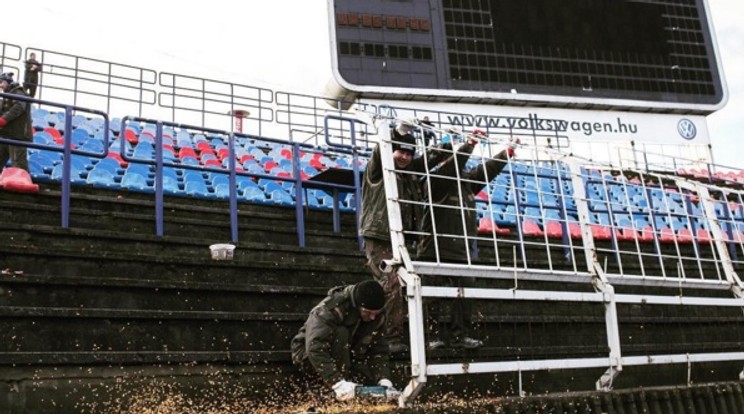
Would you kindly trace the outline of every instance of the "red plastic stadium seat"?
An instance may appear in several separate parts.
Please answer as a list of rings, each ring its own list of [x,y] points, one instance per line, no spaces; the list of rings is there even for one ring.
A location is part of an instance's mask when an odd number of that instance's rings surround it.
[[[129,142],[133,144],[134,144],[138,143],[139,139],[135,131],[131,129],[127,128],[124,133],[125,139]]]
[[[182,159],[186,157],[197,158],[196,153],[193,148],[185,147],[183,147],[179,149],[178,157]]]
[[[667,227],[662,227],[664,228],[659,229],[659,240],[663,242],[673,242],[676,238],[674,232],[671,228]]]
[[[581,228],[579,224],[575,222],[569,222],[568,224],[568,228],[570,236],[573,239],[581,239],[582,237]]]
[[[682,228],[678,230],[677,234],[677,238],[678,242],[683,243],[688,243],[693,241],[693,238],[692,233],[689,229],[685,228]]]
[[[210,148],[205,148],[207,149],[202,149],[200,152],[200,159],[206,156],[217,158],[217,155],[214,150]]]
[[[477,230],[479,234],[487,234],[506,235],[510,234],[510,229],[504,229],[500,228],[494,223],[492,219],[487,217],[482,217],[479,221],[478,229]]]
[[[222,167],[222,163],[219,160],[215,159],[208,159],[202,164],[209,167],[215,167],[219,168]]]
[[[562,238],[562,226],[560,222],[552,220],[553,221],[547,221],[545,227],[545,231],[549,237],[554,238]]]
[[[646,242],[652,242],[654,239],[654,234],[653,229],[650,225],[646,225],[641,229],[640,234],[640,240]]]
[[[611,230],[609,226],[600,225],[596,224],[592,224],[590,225],[593,238],[599,240],[611,240]]]
[[[8,191],[31,193],[39,193],[39,186],[33,183],[29,173],[25,170],[13,167],[6,167],[0,175],[0,187],[1,187]]]
[[[638,232],[633,229],[634,228],[628,227],[623,227],[616,230],[616,235],[618,240],[627,241],[632,241],[639,237]]]
[[[116,160],[122,168],[126,168],[128,166],[128,162],[122,159],[121,155],[117,152],[109,152],[107,156],[108,158],[112,158]]]
[[[213,152],[212,148],[211,148],[209,143],[205,141],[200,141],[196,144],[196,148],[201,151],[206,151],[208,150]]]
[[[267,161],[263,166],[265,171],[268,172],[269,172],[274,168],[278,166],[278,163],[274,161]]]
[[[249,154],[245,154],[240,158],[239,162],[241,165],[250,160],[255,160],[255,158],[253,155]]]
[[[711,236],[709,231],[703,228],[698,228],[696,232],[698,242],[705,243],[707,243],[711,241]]]
[[[538,223],[531,220],[525,220],[522,225],[522,230],[526,236],[543,236],[544,234]]]
[[[735,242],[740,243],[744,243],[744,232],[743,232],[735,230],[733,232],[733,237]]]
[[[323,170],[326,168],[324,164],[321,163],[318,159],[314,158],[313,159],[309,161],[309,165],[319,170]]]
[[[51,127],[46,127],[48,128],[44,128],[44,132],[45,132],[49,133],[52,137],[55,143],[60,144],[60,146],[63,142],[63,139],[60,132],[56,129]]]

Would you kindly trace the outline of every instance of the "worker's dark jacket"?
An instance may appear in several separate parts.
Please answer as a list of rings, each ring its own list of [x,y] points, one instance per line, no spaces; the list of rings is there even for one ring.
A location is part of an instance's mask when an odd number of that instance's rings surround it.
[[[331,351],[335,334],[340,326],[349,330],[351,358],[355,360],[365,359],[378,378],[390,378],[388,345],[383,336],[385,321],[384,314],[380,314],[373,321],[365,322],[360,318],[359,306],[353,301],[353,290],[355,285],[330,289],[327,297],[312,309],[306,322],[291,342],[292,360],[295,365],[301,366],[306,358],[327,384],[333,384],[345,378],[338,370]]]
[[[429,187],[430,187],[433,212],[427,203],[421,229],[424,234],[419,241],[417,253],[420,258],[427,260],[435,260],[434,228],[432,217],[436,226],[437,240],[440,260],[461,262],[467,259],[466,252],[470,247],[472,240],[466,240],[461,236],[475,237],[477,232],[477,221],[475,207],[475,196],[492,180],[500,173],[506,164],[507,152],[503,151],[470,171],[465,171],[465,166],[473,150],[472,146],[466,143],[459,148],[456,156],[451,155],[429,174],[430,184],[425,179],[421,181],[424,200],[428,202]],[[458,169],[460,179],[456,179]]]
[[[372,155],[366,167],[363,179],[362,209],[361,216],[360,233],[363,237],[381,240],[390,241],[390,235],[387,205],[383,176],[383,169],[380,154],[379,144],[373,151]],[[398,198],[402,201],[411,201],[415,203],[405,202],[400,203],[402,225],[404,231],[417,231],[422,220],[423,209],[420,204],[421,198],[419,183],[420,175],[409,174],[409,172],[423,173],[426,169],[431,167],[440,161],[441,157],[446,155],[438,152],[427,154],[430,158],[426,160],[422,157],[414,158],[404,172],[397,175]],[[397,133],[394,129],[391,136],[394,141]]]
[[[4,117],[7,122],[6,126],[0,129],[0,137],[6,138],[10,138],[22,141],[32,141],[31,105],[28,101],[15,100],[9,97],[5,97],[2,101],[2,107],[0,111],[0,117]],[[26,94],[20,85],[12,83],[7,93],[26,96]]]

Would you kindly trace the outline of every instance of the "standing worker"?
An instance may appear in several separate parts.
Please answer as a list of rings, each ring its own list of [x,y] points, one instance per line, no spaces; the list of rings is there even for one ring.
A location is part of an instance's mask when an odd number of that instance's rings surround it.
[[[2,101],[2,105],[0,111],[0,137],[13,140],[32,142],[32,129],[30,103],[22,100],[15,100],[10,97],[5,97]],[[13,166],[28,171],[27,151],[26,147],[0,143],[0,172],[4,169],[9,159]],[[0,89],[3,93],[21,96],[26,96],[22,87],[13,81],[13,73],[0,73]]]
[[[510,142],[509,146],[494,157],[470,170],[466,170],[466,164],[478,142],[488,136],[484,131],[476,129],[458,149],[454,150],[454,142],[442,145],[440,151],[452,154],[433,168],[427,178],[422,180],[422,193],[428,202],[421,228],[423,235],[418,246],[417,254],[420,260],[432,261],[438,259],[443,262],[458,263],[467,263],[468,252],[477,234],[477,223],[475,197],[483,188],[501,172],[508,160],[514,156],[514,147],[519,141]],[[469,333],[472,322],[472,301],[461,298],[453,300],[434,300],[430,305],[430,325],[434,335],[428,344],[429,350],[449,346],[455,348],[473,349],[480,348],[484,343],[480,340],[470,337]],[[462,277],[446,277],[447,286],[473,287],[472,278]]]
[[[382,284],[387,298],[385,307],[387,323],[385,332],[391,353],[407,352],[408,347],[402,340],[406,314],[400,281],[396,272],[385,273],[380,268],[381,261],[393,259],[383,170],[379,143],[375,148],[366,167],[363,179],[360,232],[364,240],[364,246],[368,265],[375,279]],[[431,158],[427,161],[423,156],[416,157],[416,140],[412,132],[418,120],[400,122],[391,130],[390,137],[392,145],[392,153],[396,174],[397,188],[403,231],[417,231],[420,226],[423,210],[420,204],[421,198],[418,173],[424,173],[427,165],[437,164],[439,158]],[[413,240],[405,240],[409,244]]]
[[[29,56],[29,59],[25,63],[25,69],[23,87],[24,91],[31,97],[35,97],[36,90],[39,83],[39,74],[42,70],[42,64],[36,60],[36,55],[33,51]]]

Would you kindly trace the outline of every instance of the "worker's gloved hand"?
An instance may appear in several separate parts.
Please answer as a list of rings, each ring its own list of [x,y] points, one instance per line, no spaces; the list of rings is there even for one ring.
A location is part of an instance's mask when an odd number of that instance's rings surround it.
[[[386,378],[384,378],[378,381],[378,385],[383,387],[386,389],[385,396],[388,400],[394,400],[399,398],[401,393],[395,388],[390,380]]]
[[[353,399],[355,395],[355,390],[358,384],[349,381],[341,380],[334,384],[332,387],[335,393],[337,401],[347,401]]]
[[[385,378],[379,380],[378,385],[382,386],[392,391],[396,391],[396,390],[392,383],[389,379]]]
[[[517,146],[521,143],[520,139],[517,137],[512,137],[509,141],[506,151],[509,158],[513,158],[515,154],[515,150]]]

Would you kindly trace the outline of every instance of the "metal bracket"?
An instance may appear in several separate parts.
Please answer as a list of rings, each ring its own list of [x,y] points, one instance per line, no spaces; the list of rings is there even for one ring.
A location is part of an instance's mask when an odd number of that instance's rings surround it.
[[[383,260],[379,265],[380,270],[384,273],[389,274],[395,272],[398,267],[402,264],[401,262],[394,259],[386,259],[388,260]]]
[[[420,393],[425,383],[421,382],[414,378],[409,383],[398,398],[398,406],[401,408],[412,407],[412,401],[414,401]]]
[[[598,262],[594,261],[592,284],[595,290],[602,294],[605,306],[605,320],[609,353],[609,367],[601,377],[596,381],[596,389],[606,391],[611,390],[613,382],[622,370],[620,337],[614,286],[608,280],[604,270]]]
[[[618,366],[619,367],[610,366],[601,377],[597,380],[595,385],[597,391],[608,391],[612,390],[614,380],[619,374],[622,370],[622,368]]]

